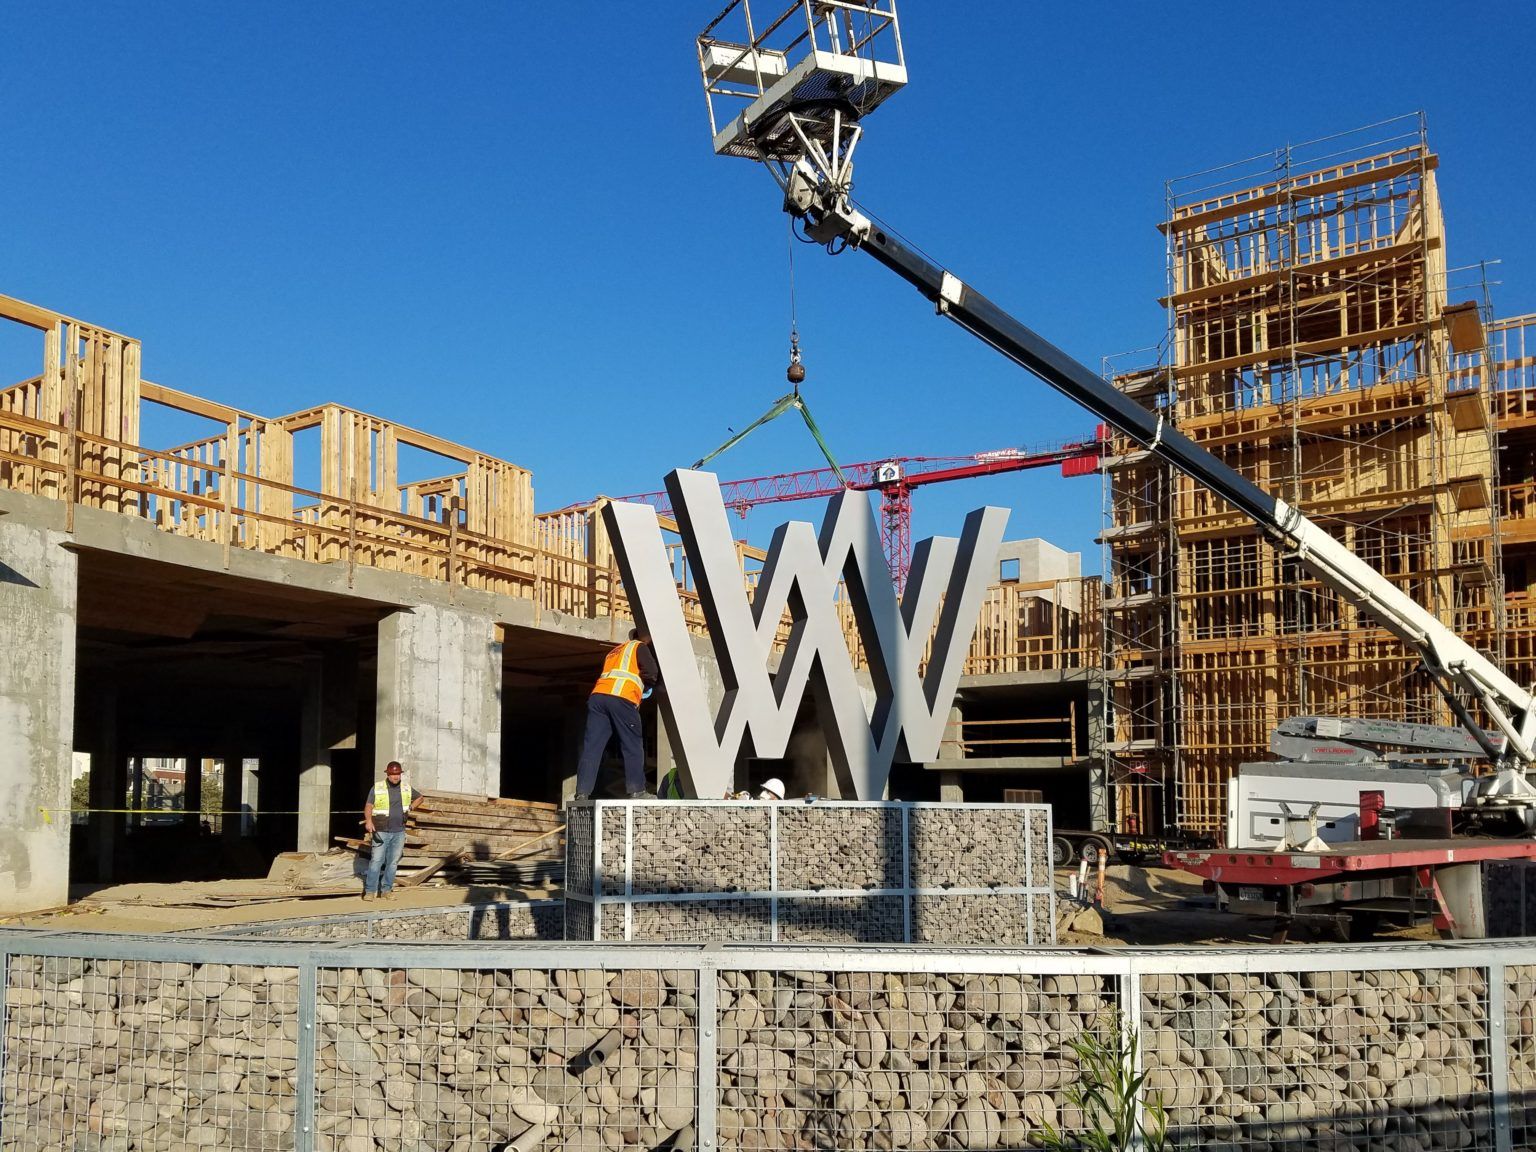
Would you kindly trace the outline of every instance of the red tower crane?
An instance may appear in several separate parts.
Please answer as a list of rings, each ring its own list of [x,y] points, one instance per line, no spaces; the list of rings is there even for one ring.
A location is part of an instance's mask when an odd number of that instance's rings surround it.
[[[841,466],[846,485],[831,467],[719,483],[723,502],[744,516],[751,507],[779,502],[833,496],[846,488],[880,492],[882,544],[898,587],[903,589],[911,560],[911,501],[913,489],[930,484],[1057,465],[1067,477],[1094,474],[1108,446],[1108,427],[1100,425],[1092,439],[1033,449],[1009,448],[965,456],[933,457],[895,457]],[[652,492],[617,499],[654,506],[664,516],[673,512],[667,492]]]

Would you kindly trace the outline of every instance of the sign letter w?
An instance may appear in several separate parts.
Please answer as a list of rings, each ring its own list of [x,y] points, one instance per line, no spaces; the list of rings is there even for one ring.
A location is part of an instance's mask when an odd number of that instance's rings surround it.
[[[904,597],[898,600],[867,496],[847,490],[831,501],[819,539],[805,522],[789,522],[776,531],[754,593],[750,598],[715,476],[677,469],[665,479],[708,629],[709,641],[690,636],[654,508],[636,504],[609,504],[603,511],[635,616],[650,634],[662,675],[661,711],[677,758],[696,795],[714,799],[732,788],[736,761],[744,754],[767,758],[783,757],[804,692],[810,687],[843,796],[861,799],[882,798],[893,761],[935,759],[983,598],[994,573],[1008,512],[988,507],[970,513],[960,539],[937,537],[918,544]],[[868,666],[869,685],[860,684],[839,619],[839,595],[851,606]],[[787,611],[789,634],[776,670],[769,670],[773,646]],[[706,644],[712,648],[718,674],[697,656]]]

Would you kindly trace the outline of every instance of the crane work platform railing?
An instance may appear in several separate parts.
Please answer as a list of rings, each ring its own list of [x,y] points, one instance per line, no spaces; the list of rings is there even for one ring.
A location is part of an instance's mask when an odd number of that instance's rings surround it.
[[[797,157],[805,148],[784,113],[852,122],[878,105],[906,84],[906,72],[895,5],[891,0],[801,0],[785,6],[781,2],[755,6],[748,0],[734,0],[697,38],[699,66],[708,105],[715,153],[757,159]]]

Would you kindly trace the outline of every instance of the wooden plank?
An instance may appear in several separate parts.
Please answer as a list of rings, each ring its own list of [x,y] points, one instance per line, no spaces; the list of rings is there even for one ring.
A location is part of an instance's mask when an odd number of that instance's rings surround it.
[[[412,812],[410,825],[425,830],[442,830],[461,829],[467,831],[487,831],[495,833],[538,832],[548,831],[552,824],[548,821],[536,821],[509,816],[487,815],[475,815],[464,813],[442,814],[424,813]]]
[[[425,868],[419,870],[403,878],[397,878],[396,887],[413,887],[419,885],[436,874],[447,865],[468,857],[469,853],[465,850],[448,856],[444,856]]]
[[[417,794],[430,799],[479,803],[544,810],[558,813],[561,808],[558,804],[511,798],[426,789],[420,789]]]
[[[68,318],[59,313],[4,295],[0,295],[0,316],[39,330],[46,331],[53,329],[55,325]]]
[[[523,847],[542,837],[538,836],[498,835],[483,833],[466,835],[462,832],[417,830],[420,836],[420,846],[434,854],[455,852],[467,848],[472,850],[478,856],[482,851],[494,854]]]
[[[438,814],[446,817],[454,815],[482,816],[533,821],[547,824],[561,819],[560,812],[541,808],[455,802],[447,802],[437,799],[423,799],[414,811]]]
[[[226,424],[249,414],[228,405],[194,396],[144,379],[139,385],[141,398],[181,411],[215,420]]]

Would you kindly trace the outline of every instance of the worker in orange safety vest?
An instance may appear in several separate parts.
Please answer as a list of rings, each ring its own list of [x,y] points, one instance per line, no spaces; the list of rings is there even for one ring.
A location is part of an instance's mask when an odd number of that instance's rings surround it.
[[[623,763],[626,795],[630,799],[654,799],[655,795],[645,789],[643,732],[639,706],[641,701],[660,680],[659,668],[651,648],[649,635],[641,628],[632,629],[628,641],[613,648],[607,655],[602,672],[589,696],[583,746],[577,770],[576,800],[589,800],[595,787],[602,758],[611,738],[617,738]]]

